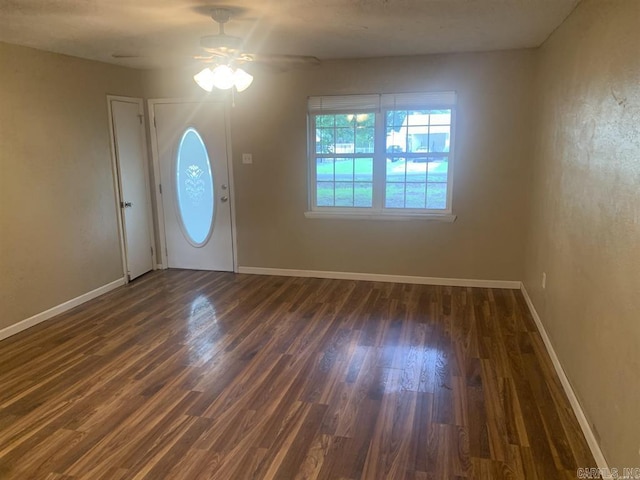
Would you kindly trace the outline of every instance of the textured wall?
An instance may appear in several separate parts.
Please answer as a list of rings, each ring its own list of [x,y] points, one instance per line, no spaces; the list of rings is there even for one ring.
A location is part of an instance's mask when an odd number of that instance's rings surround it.
[[[0,245],[0,329],[27,318],[122,277],[122,270],[110,152],[106,94],[141,95],[139,73],[122,68],[0,43]]]
[[[640,164],[640,2],[636,0],[583,0],[576,10],[543,46],[539,52],[538,110],[535,146],[531,223],[528,240],[525,284],[546,327],[564,368],[590,420],[600,434],[602,449],[611,467],[640,466],[640,427]],[[547,273],[547,289],[541,289],[542,271]]]

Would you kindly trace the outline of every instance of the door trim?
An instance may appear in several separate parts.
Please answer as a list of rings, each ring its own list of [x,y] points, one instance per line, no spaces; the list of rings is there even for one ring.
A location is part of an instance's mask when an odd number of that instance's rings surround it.
[[[152,213],[150,187],[150,174],[148,166],[148,156],[146,132],[148,131],[144,114],[144,100],[141,98],[111,95],[107,95],[107,106],[112,172],[114,185],[114,195],[116,211],[122,263],[122,270],[125,284],[129,283],[128,268],[128,260],[126,246],[124,219],[120,205],[123,200],[122,195],[122,183],[117,155],[117,151],[115,133],[113,121],[112,101],[119,101],[138,105],[138,110],[142,120],[143,130],[145,137],[143,140],[142,151],[145,162],[145,194],[147,198],[147,219],[152,220]],[[154,248],[152,264],[154,270],[157,269],[156,260],[154,226],[152,221],[148,228],[150,237],[149,244]]]
[[[194,104],[211,103],[222,104],[224,108],[227,166],[229,185],[231,233],[232,237],[232,250],[233,272],[238,273],[236,220],[235,189],[230,124],[230,113],[229,104],[224,97],[207,99],[185,98],[160,98],[147,100],[151,149],[153,167],[155,204],[156,208],[155,214],[158,227],[158,232],[161,263],[159,267],[163,269],[168,269],[165,222],[164,217],[164,208],[161,196],[159,154],[157,144],[157,134],[155,126],[155,105],[162,104]]]

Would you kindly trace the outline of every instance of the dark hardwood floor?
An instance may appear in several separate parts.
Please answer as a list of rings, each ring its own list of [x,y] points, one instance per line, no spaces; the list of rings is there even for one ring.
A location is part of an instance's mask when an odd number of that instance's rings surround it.
[[[0,478],[7,479],[317,479],[576,479],[576,468],[596,466],[520,292],[507,290],[274,277],[174,270],[153,273],[41,325],[0,342]]]

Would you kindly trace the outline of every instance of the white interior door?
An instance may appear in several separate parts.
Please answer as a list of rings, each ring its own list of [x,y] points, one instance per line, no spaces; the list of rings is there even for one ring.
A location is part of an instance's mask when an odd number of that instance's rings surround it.
[[[227,148],[227,129],[224,103],[218,102],[202,102],[198,103],[155,103],[153,107],[155,123],[160,180],[168,268],[233,271],[233,245]]]
[[[122,213],[126,270],[130,280],[135,278],[153,269],[153,261],[151,212],[148,188],[148,173],[146,149],[146,139],[143,121],[142,99],[110,99],[116,167],[120,189],[120,207]]]

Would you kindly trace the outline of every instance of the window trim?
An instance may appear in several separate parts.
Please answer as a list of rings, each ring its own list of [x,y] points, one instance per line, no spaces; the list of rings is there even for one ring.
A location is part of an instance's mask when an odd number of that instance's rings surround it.
[[[456,220],[452,207],[453,175],[455,164],[457,97],[456,92],[420,92],[394,94],[321,96],[308,98],[307,119],[308,210],[304,214],[306,218],[314,219],[395,220],[422,220],[452,222]],[[386,190],[386,137],[385,132],[386,112],[396,110],[433,110],[436,109],[451,109],[450,136],[450,146],[448,154],[447,187],[446,209],[387,208],[384,206]],[[373,173],[372,184],[373,194],[371,207],[331,207],[317,206],[316,154],[316,124],[315,120],[317,115],[334,115],[346,113],[375,113],[375,136],[373,153],[362,153],[344,154],[349,158],[373,158]],[[372,101],[377,98],[377,102]]]
[[[370,212],[370,207],[358,207],[361,211],[356,212],[351,210],[347,211],[304,211],[304,217],[311,219],[333,219],[356,220],[397,220],[406,221],[410,220],[433,221],[448,223],[452,223],[457,219],[457,215],[453,214],[449,214],[415,213],[401,211],[392,213],[378,212]],[[334,207],[342,209],[349,209],[349,207]],[[332,207],[322,207],[323,209]]]

